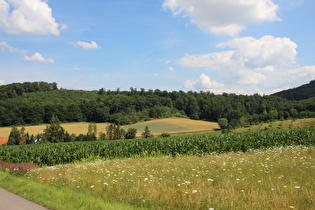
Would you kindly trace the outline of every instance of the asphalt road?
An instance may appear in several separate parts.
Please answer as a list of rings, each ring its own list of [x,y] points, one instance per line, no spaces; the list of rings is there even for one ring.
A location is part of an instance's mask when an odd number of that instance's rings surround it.
[[[21,197],[2,188],[0,188],[0,210],[47,210],[47,208],[45,208],[39,205],[25,199]]]

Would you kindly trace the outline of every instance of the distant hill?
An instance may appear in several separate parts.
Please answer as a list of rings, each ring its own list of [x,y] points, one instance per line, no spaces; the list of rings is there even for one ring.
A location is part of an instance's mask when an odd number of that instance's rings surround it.
[[[58,89],[56,83],[36,82],[26,82],[24,83],[15,83],[3,86],[0,86],[0,127],[16,125],[36,125],[44,123],[49,123],[54,115],[62,122],[92,122],[101,123],[106,122],[124,125],[128,125],[147,120],[174,117],[184,117],[196,120],[200,119],[209,121],[216,122],[221,118],[227,119],[229,128],[230,129],[261,122],[279,120],[281,119],[315,117],[315,97],[310,99],[294,102],[278,96],[262,96],[258,94],[250,95],[240,95],[223,93],[222,95],[216,95],[210,92],[174,91],[170,92],[164,91],[158,89],[154,90],[141,88],[140,90],[131,87],[129,91],[117,89],[116,91],[102,89],[91,91]],[[315,90],[307,92],[314,94]]]
[[[310,98],[315,97],[315,79],[307,84],[294,88],[282,91],[272,94],[273,96],[277,96],[288,99],[289,100],[297,101],[306,99]]]

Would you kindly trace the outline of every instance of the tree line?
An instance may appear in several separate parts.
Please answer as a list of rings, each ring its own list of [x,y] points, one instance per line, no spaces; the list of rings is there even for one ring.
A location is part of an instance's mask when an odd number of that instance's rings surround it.
[[[261,95],[257,94],[251,95],[240,95],[224,93],[220,95],[216,95],[210,92],[174,91],[149,90],[132,88],[128,91],[122,91],[118,89],[114,91],[102,88],[97,91],[90,91],[58,89],[56,84],[48,86],[50,90],[25,91],[14,96],[0,99],[0,126],[7,126],[32,124],[49,123],[53,116],[57,116],[61,122],[109,122],[118,125],[132,124],[137,122],[154,118],[177,117],[186,117],[191,119],[213,121],[217,122],[221,118],[227,119],[229,127],[232,128],[269,121],[296,118],[300,118],[315,117],[315,98],[298,101],[292,101],[276,96]],[[35,83],[38,85],[42,83]]]
[[[273,95],[282,97],[287,99],[296,101],[310,98],[315,97],[315,80],[313,80],[308,83],[298,87],[286,90],[281,91],[273,94]]]
[[[63,142],[86,141],[106,140],[129,139],[135,139],[137,134],[137,129],[133,128],[130,128],[126,131],[118,125],[114,124],[109,124],[106,128],[106,132],[97,132],[97,127],[95,123],[89,123],[88,128],[88,132],[85,134],[81,134],[77,135],[73,134],[70,135],[62,126],[57,116],[53,116],[51,120],[49,125],[46,126],[43,133],[34,136],[29,134],[30,133],[25,133],[25,128],[18,129],[17,127],[12,127],[7,144],[8,145],[34,144],[41,143],[59,143]],[[146,126],[141,134],[142,138],[149,138],[153,137],[150,130],[148,126]],[[163,137],[168,137],[170,136],[165,136],[165,132],[164,135],[160,135]]]

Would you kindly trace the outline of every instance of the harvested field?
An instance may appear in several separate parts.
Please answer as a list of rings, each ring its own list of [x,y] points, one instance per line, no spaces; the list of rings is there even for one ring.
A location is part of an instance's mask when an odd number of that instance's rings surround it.
[[[163,118],[165,119],[160,119],[148,121],[131,125],[121,126],[126,130],[129,128],[136,128],[138,132],[138,136],[140,136],[146,126],[148,125],[151,132],[155,136],[160,134],[164,132],[167,132],[171,134],[193,133],[208,132],[213,131],[219,128],[218,124],[213,122],[209,122],[196,120],[192,120],[183,118]],[[90,123],[84,122],[80,122],[78,123],[62,123],[61,126],[67,131],[71,134],[75,134],[77,135],[82,134],[86,134],[88,130],[88,124]],[[31,136],[31,134],[36,135],[43,132],[47,125],[43,123],[42,125],[30,126],[25,126],[25,132],[28,132]],[[13,127],[0,127],[0,137],[8,137],[12,128]],[[106,133],[106,128],[110,123],[97,123],[97,132],[101,132]],[[23,126],[17,126],[19,129]]]
[[[124,126],[122,127],[126,130],[129,128],[136,128],[138,132],[137,135],[139,137],[144,130],[145,126],[148,126],[152,134],[156,136],[162,134],[160,133],[166,132],[174,135],[179,134],[195,133],[208,132],[212,132],[217,130],[220,129],[217,123],[204,121],[187,119],[183,118],[165,118],[161,119],[158,119],[139,123],[131,125]]]

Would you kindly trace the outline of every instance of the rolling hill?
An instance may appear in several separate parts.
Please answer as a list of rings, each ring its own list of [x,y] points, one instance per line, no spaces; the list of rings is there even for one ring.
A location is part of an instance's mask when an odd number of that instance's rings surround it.
[[[294,88],[282,91],[272,94],[273,96],[277,96],[288,99],[289,100],[297,101],[306,99],[310,98],[315,97],[315,79],[307,84]]]
[[[157,119],[129,125],[122,126],[123,129],[128,130],[128,128],[137,128],[137,135],[139,138],[144,130],[145,126],[148,126],[151,132],[155,136],[162,134],[160,133],[166,132],[174,135],[176,134],[193,133],[210,132],[219,129],[218,123],[187,119],[183,118],[167,118],[163,119]],[[67,131],[71,134],[75,134],[77,135],[82,134],[86,134],[88,130],[88,123],[84,122],[77,123],[62,123],[61,126]],[[29,134],[36,135],[43,132],[47,125],[43,124],[44,125],[29,126],[25,126],[25,132],[29,132]],[[0,127],[0,137],[8,137],[12,128],[10,127]],[[107,123],[97,123],[97,131],[106,133],[106,126],[110,124]],[[22,128],[19,125],[18,128]]]

